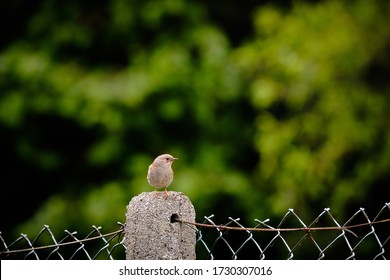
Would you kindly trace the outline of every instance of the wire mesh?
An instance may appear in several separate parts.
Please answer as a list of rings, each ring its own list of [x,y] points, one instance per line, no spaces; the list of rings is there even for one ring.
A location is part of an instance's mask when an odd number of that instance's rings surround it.
[[[61,240],[57,240],[49,226],[45,225],[34,239],[29,239],[27,235],[22,233],[21,236],[11,243],[7,244],[0,231],[1,259],[57,259],[62,260],[85,259],[91,260],[96,259],[125,259],[125,248],[123,234],[124,224],[118,222],[120,229],[114,232],[103,234],[102,227],[92,226],[92,231],[82,238],[78,237],[78,232],[65,230],[65,235]]]
[[[364,208],[360,208],[343,224],[339,223],[332,214],[329,208],[325,208],[310,224],[306,224],[293,209],[289,209],[276,226],[272,226],[269,219],[261,220],[256,219],[254,228],[248,228],[242,225],[239,218],[229,217],[227,223],[218,226],[214,221],[214,215],[204,217],[204,221],[195,227],[191,224],[187,224],[196,231],[196,253],[198,259],[321,259],[365,259],[384,260],[390,258],[390,203],[386,203],[372,219],[371,219]],[[92,231],[85,236],[79,236],[77,232],[65,231],[64,237],[58,241],[48,225],[45,225],[34,239],[30,239],[26,234],[22,234],[11,243],[7,243],[0,231],[0,259],[58,259],[62,260],[83,259],[125,259],[124,230],[124,224],[118,222],[119,230],[104,234],[101,227],[92,226]]]

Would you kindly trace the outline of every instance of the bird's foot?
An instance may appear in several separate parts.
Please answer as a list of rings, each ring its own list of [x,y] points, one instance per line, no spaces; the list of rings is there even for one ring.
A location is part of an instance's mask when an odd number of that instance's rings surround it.
[[[168,197],[168,192],[165,188],[164,194],[164,198],[167,199]]]

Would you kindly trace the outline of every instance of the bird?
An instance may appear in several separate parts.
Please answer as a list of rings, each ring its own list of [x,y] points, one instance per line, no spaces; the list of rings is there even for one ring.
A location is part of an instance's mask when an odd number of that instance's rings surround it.
[[[155,195],[157,195],[157,188],[164,188],[165,192],[165,197],[168,197],[167,187],[172,183],[174,175],[172,168],[172,163],[178,159],[169,154],[163,154],[158,156],[148,168],[147,176],[147,180],[150,185],[154,187],[155,191]]]

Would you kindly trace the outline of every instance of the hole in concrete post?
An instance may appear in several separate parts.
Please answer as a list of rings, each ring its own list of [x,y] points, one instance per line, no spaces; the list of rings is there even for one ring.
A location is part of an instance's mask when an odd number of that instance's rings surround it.
[[[180,217],[177,213],[175,213],[171,215],[170,221],[171,223],[175,223],[179,221],[177,220],[181,218]]]

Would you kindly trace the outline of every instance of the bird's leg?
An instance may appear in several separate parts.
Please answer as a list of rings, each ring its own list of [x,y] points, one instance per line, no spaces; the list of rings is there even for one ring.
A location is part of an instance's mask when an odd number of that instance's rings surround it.
[[[164,188],[165,192],[164,193],[164,198],[167,199],[168,197],[168,192],[166,188]]]
[[[158,196],[157,188],[154,188],[154,197],[157,198]]]

